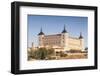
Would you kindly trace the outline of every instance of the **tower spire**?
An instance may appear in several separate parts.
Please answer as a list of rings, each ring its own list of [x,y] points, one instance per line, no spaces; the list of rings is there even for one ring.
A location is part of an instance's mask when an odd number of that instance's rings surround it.
[[[32,42],[32,47],[34,47],[34,42]]]
[[[42,28],[41,26],[40,33],[37,35],[44,35],[43,30],[42,32]]]
[[[65,24],[64,23],[64,28],[62,32],[63,33],[67,33]]]
[[[42,32],[42,28],[41,26],[40,32]]]
[[[82,39],[83,38],[82,33],[81,31],[80,34],[79,39]]]

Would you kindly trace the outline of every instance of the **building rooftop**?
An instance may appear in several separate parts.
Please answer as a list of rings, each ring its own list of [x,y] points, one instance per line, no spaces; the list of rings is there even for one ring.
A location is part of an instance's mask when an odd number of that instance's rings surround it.
[[[44,35],[47,36],[61,36],[61,34],[53,34],[51,35]]]

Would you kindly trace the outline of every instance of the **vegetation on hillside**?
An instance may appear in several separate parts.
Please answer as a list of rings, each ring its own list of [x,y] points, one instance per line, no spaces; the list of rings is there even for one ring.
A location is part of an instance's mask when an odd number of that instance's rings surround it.
[[[36,49],[38,50],[30,51],[29,53],[29,57],[35,59],[42,60],[50,58],[50,56],[54,55],[55,53],[54,49],[50,48],[51,49],[41,48]]]

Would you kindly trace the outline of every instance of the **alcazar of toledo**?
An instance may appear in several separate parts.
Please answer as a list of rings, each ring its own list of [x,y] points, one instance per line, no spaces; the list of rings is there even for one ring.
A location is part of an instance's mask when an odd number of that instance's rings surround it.
[[[39,46],[37,47],[41,47],[50,48],[51,47],[52,48],[56,51],[64,51],[77,50],[84,51],[84,39],[81,33],[80,33],[79,37],[75,38],[77,37],[71,37],[69,33],[67,31],[65,27],[65,25],[61,33],[57,34],[45,35],[44,31],[43,33],[42,27],[41,29],[39,35],[38,33],[39,39]]]

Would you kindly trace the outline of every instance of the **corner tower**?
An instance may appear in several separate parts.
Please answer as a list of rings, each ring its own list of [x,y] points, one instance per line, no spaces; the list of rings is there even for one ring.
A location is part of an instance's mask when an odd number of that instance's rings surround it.
[[[66,29],[66,28],[65,24],[62,32],[61,35],[61,45],[64,49],[64,51],[70,50],[68,48],[68,41],[69,37],[68,33]]]
[[[43,47],[44,46],[43,43],[44,34],[42,30],[42,28],[41,26],[40,33],[38,34],[39,38],[39,47]]]
[[[79,35],[80,43],[81,51],[84,51],[84,39],[81,32],[80,33],[80,37]]]

